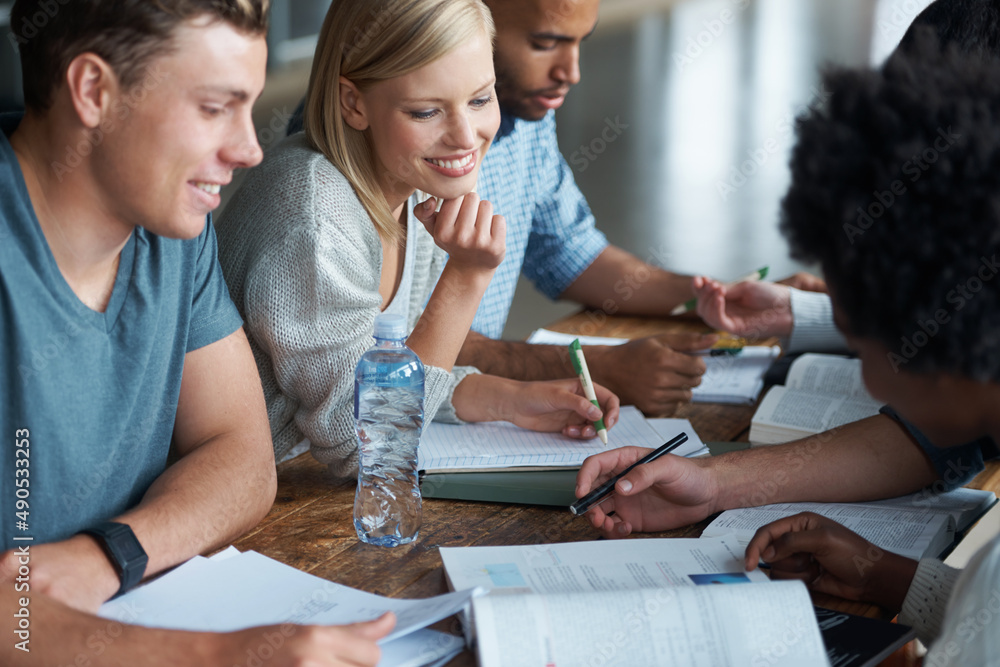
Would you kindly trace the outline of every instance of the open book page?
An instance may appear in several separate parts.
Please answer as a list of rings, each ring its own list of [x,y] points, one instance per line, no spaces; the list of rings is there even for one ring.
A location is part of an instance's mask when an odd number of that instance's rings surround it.
[[[874,401],[865,388],[862,377],[860,360],[833,355],[817,354],[803,354],[791,364],[784,386],[800,390],[836,396],[847,396]]]
[[[785,442],[817,433],[878,414],[881,404],[873,399],[833,396],[797,390],[782,386],[775,386],[770,389],[761,402],[752,420],[750,438],[752,444],[771,444]]]
[[[454,590],[481,587],[493,592],[514,593],[552,593],[623,590],[677,586],[692,586],[704,583],[767,581],[767,577],[758,570],[744,572],[743,549],[731,535],[714,539],[642,539],[515,546],[441,548],[440,553],[449,583]]]
[[[396,628],[384,641],[391,641],[461,611],[475,593],[469,590],[421,600],[394,599],[380,596],[330,582],[250,551],[222,560],[195,558],[165,575],[102,606],[99,615],[113,620],[152,627],[198,631],[223,632],[283,623],[332,625],[359,622],[376,618],[386,611],[393,611],[397,616]]]
[[[763,377],[772,361],[780,354],[780,347],[747,346],[737,355],[703,356],[707,368],[700,385],[692,390],[692,402],[710,402],[752,405],[763,386]],[[621,345],[629,339],[571,335],[540,329],[532,333],[526,342],[538,344],[569,345],[579,337],[581,345]]]
[[[678,667],[724,665],[741,666],[804,667],[829,665],[808,593],[802,582],[776,582],[756,584],[572,594],[486,596],[473,601],[473,612],[481,667],[557,667],[595,664],[620,666],[651,665]]]
[[[900,497],[862,503],[866,506],[901,509],[922,512],[946,513],[954,519],[956,531],[961,532],[996,503],[997,499],[995,492],[968,488],[959,488],[943,493],[934,493],[932,489],[926,489],[916,493]]]
[[[541,433],[520,428],[507,422],[490,422],[458,425],[433,422],[427,425],[422,434],[419,449],[419,469],[428,471],[497,469],[521,467],[549,468],[568,467],[579,467],[588,456],[625,444],[651,448],[656,448],[663,444],[661,437],[646,421],[642,414],[633,405],[621,408],[619,420],[608,433],[610,443],[606,448],[597,437],[590,440],[575,440],[558,433]]]
[[[808,503],[786,503],[725,511],[704,530],[703,537],[733,534],[744,548],[759,528],[776,520],[802,512],[813,512],[835,520],[883,549],[914,559],[938,556],[954,540],[954,520],[946,513],[936,513],[846,504]]]

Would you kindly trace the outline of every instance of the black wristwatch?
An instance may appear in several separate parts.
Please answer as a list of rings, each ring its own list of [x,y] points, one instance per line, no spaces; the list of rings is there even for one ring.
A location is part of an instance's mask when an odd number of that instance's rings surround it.
[[[104,522],[83,530],[79,533],[92,535],[102,547],[118,574],[121,584],[119,589],[115,594],[112,599],[121,595],[135,586],[142,580],[148,561],[148,557],[129,525],[115,522]]]

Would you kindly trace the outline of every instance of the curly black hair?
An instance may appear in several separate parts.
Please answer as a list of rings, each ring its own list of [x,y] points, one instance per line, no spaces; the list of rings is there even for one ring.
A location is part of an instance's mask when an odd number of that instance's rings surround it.
[[[932,35],[926,35],[908,53],[895,55],[881,70],[829,70],[824,77],[828,101],[797,121],[798,141],[791,160],[792,184],[782,204],[781,225],[796,258],[820,263],[851,334],[881,342],[888,348],[892,365],[910,372],[958,374],[981,381],[1000,381],[1000,81],[1000,61],[941,47]]]
[[[895,54],[905,54],[921,48],[919,35],[922,28],[931,28],[941,44],[952,45],[962,51],[982,57],[1000,57],[1000,0],[935,0],[918,15],[908,29],[896,50]]]

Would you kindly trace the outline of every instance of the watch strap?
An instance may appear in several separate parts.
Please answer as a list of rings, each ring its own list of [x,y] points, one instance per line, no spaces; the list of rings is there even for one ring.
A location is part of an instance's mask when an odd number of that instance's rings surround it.
[[[120,587],[113,597],[118,597],[138,584],[143,578],[149,558],[128,524],[106,521],[95,525],[79,532],[93,536],[100,545],[116,570],[120,580]]]

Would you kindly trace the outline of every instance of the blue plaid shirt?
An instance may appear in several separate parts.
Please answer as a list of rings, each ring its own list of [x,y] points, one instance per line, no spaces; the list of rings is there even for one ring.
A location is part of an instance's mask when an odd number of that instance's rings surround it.
[[[494,212],[505,216],[507,228],[505,259],[496,272],[482,300],[472,326],[475,331],[494,339],[501,336],[510,309],[519,273],[523,273],[546,296],[554,300],[566,290],[608,245],[606,237],[595,228],[594,218],[584,197],[576,185],[572,172],[558,148],[554,112],[550,112],[542,121],[525,121],[503,113],[499,130],[480,169],[477,191],[480,197],[492,203]]]

